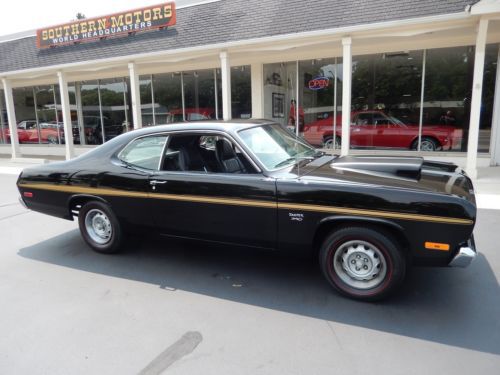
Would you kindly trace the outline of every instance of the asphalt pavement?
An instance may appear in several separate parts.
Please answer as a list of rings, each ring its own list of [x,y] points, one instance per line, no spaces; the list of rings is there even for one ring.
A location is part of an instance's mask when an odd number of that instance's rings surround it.
[[[475,233],[479,256],[468,269],[420,268],[412,272],[400,292],[389,300],[379,303],[364,303],[352,301],[338,295],[323,279],[317,266],[311,260],[239,248],[165,240],[152,236],[138,239],[121,254],[109,256],[93,253],[80,238],[76,223],[28,211],[18,203],[14,174],[0,174],[0,374],[303,374],[500,374],[500,250],[500,210],[479,210]]]

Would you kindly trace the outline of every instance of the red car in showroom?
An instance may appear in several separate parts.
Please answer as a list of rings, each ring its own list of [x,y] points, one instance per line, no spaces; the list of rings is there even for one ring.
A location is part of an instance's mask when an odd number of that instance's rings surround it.
[[[20,122],[17,126],[18,139],[20,144],[31,143],[48,143],[55,144],[64,143],[64,132],[62,123],[51,122],[41,123],[38,129],[36,120],[25,120]],[[7,127],[5,130],[5,138],[8,144],[10,141],[10,131]]]
[[[393,116],[389,116],[381,111],[360,111],[351,113],[350,145],[354,148],[378,147],[383,148],[395,148],[416,150],[418,145],[418,139],[419,125],[407,125]],[[421,151],[450,150],[460,148],[462,137],[462,130],[448,125],[424,125],[422,126]],[[331,149],[335,141],[336,147],[340,147],[342,120],[340,113],[337,117],[337,126],[334,138],[333,133],[333,119],[330,114],[326,114],[320,119],[304,126],[304,138],[313,145]]]

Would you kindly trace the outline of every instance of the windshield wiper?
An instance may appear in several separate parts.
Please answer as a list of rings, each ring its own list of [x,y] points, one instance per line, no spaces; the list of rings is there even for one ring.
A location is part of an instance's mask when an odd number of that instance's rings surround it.
[[[312,160],[316,159],[312,156],[300,156],[298,157],[291,157],[284,160],[277,164],[274,168],[278,168],[287,164],[292,161],[297,161],[308,160]]]

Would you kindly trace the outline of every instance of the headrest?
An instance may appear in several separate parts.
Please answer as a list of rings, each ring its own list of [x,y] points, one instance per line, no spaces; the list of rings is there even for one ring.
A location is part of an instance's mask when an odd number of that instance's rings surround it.
[[[216,141],[216,152],[218,153],[219,157],[223,159],[223,160],[234,157],[235,153],[233,149],[231,144],[225,139],[220,139]]]

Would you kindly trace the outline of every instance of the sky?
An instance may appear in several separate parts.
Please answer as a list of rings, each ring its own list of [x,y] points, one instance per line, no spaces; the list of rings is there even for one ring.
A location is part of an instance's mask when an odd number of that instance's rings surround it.
[[[68,22],[75,19],[77,13],[82,13],[88,18],[111,14],[132,9],[169,2],[171,0],[125,0],[118,2],[106,0],[65,1],[41,0],[2,0],[0,15],[0,36],[3,36],[19,32],[27,31]],[[176,0],[176,4],[180,5],[190,0]]]

